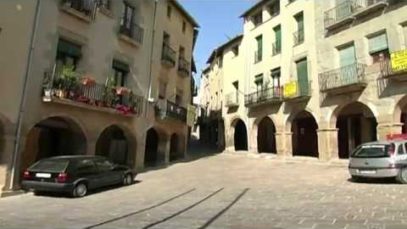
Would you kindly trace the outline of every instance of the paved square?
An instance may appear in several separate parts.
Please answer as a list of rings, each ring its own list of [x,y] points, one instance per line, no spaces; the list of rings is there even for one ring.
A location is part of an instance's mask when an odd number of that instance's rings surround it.
[[[339,228],[354,229],[396,229],[407,228],[407,203],[406,192],[407,186],[389,182],[350,183],[346,166],[330,165],[318,162],[255,158],[242,155],[221,154],[202,158],[191,162],[174,164],[165,169],[152,170],[137,176],[138,183],[134,185],[95,193],[80,199],[46,196],[35,196],[27,194],[0,199],[0,228],[93,228],[97,229],[112,228],[129,228],[202,229],[206,228],[259,229],[303,229],[307,228],[322,229]]]

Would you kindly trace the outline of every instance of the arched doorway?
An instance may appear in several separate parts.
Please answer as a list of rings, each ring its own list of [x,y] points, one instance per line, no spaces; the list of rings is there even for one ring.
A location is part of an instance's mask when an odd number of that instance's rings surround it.
[[[247,131],[246,127],[244,123],[240,118],[239,120],[237,120],[235,125],[234,128],[234,141],[235,151],[243,150],[247,151],[248,149],[247,135]]]
[[[359,145],[363,143],[377,140],[377,122],[375,117],[372,111],[367,106],[362,103],[358,102],[354,102],[345,106],[338,111],[337,112],[336,127],[338,130],[338,154],[339,158],[343,159],[347,159],[352,151]]]
[[[291,124],[292,138],[293,156],[304,156],[317,157],[319,156],[318,149],[318,139],[317,132],[318,126],[316,121],[312,114],[304,110],[296,114]]]
[[[260,121],[258,125],[257,136],[257,144],[258,152],[261,153],[276,153],[276,144],[275,133],[276,131],[275,126],[273,122],[269,117],[265,117]]]
[[[150,128],[147,132],[146,142],[145,147],[145,154],[144,163],[145,167],[149,167],[154,166],[158,164],[158,151],[159,137],[157,132],[154,128]]]
[[[63,155],[75,155],[86,154],[87,150],[86,136],[79,125],[71,119],[63,117],[50,117],[36,124],[28,133],[26,137],[26,142],[23,154],[22,154],[20,167],[21,173],[34,162],[44,158]]]
[[[403,125],[402,126],[402,132],[403,134],[407,134],[407,104],[405,105],[401,108],[401,114],[400,121]]]
[[[124,131],[119,127],[115,125],[112,125],[103,130],[98,139],[96,145],[96,155],[104,156],[108,158],[112,161],[118,164],[133,166],[132,155],[129,151],[130,145]],[[133,145],[132,148],[136,148]]]
[[[170,161],[173,161],[182,158],[182,153],[181,155],[179,144],[179,139],[178,135],[174,133],[175,134],[172,134],[170,141]]]

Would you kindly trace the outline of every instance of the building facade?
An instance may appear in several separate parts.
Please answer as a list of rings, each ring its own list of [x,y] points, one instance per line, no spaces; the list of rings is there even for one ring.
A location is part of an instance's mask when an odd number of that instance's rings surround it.
[[[210,67],[221,63],[220,70],[212,67],[206,74],[211,75],[213,71],[220,71],[222,85],[213,87],[223,89],[222,104],[225,133],[226,149],[231,151],[240,150],[262,153],[272,153],[282,157],[303,156],[318,158],[323,161],[348,158],[351,151],[360,143],[386,138],[387,134],[406,133],[405,122],[407,84],[403,81],[407,78],[405,65],[391,66],[402,62],[406,47],[407,4],[402,1],[377,0],[373,1],[363,0],[312,1],[302,0],[262,0],[243,13],[243,34],[239,40],[231,40],[221,46],[222,52],[216,59],[213,53],[208,61]]]
[[[92,154],[103,155],[118,163],[127,164],[139,171],[149,166],[167,163],[185,156],[188,132],[186,123],[187,107],[191,100],[192,49],[196,40],[198,24],[177,1],[169,0],[152,1],[70,0],[55,1],[51,0],[21,1],[7,0],[0,3],[0,76],[1,87],[0,118],[0,184],[2,192],[19,188],[21,173],[33,162],[45,157],[67,154]],[[165,82],[165,89],[160,85],[161,80]],[[171,41],[166,40],[169,34]]]

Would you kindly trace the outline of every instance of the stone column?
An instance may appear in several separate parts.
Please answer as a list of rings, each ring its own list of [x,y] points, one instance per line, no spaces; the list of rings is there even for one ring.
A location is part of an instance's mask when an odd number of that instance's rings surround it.
[[[277,152],[276,152],[278,156],[284,156],[285,152],[285,138],[284,138],[285,136],[283,132],[276,132],[275,135],[276,144],[276,148]]]
[[[291,132],[284,132],[283,134],[284,148],[283,155],[286,157],[292,157],[293,155],[293,148],[292,139],[293,133]]]
[[[249,152],[256,153],[258,152],[258,132],[256,127],[256,130],[252,130],[252,131],[247,130],[249,140],[248,143],[250,144],[249,147]]]
[[[135,163],[134,168],[135,166],[136,171],[140,171],[140,170],[144,169],[144,165],[145,149],[146,135],[144,134],[140,136],[138,136],[137,141],[137,143],[135,151]]]
[[[338,159],[338,138],[337,140],[338,133],[338,129],[334,128],[326,128],[324,129],[319,129],[317,130],[318,138],[318,143],[319,159],[325,161],[327,161],[333,159]]]
[[[91,135],[90,133],[88,137],[87,135],[87,143],[86,141],[87,148],[86,155],[95,155],[96,153],[96,146],[98,138],[98,135],[96,134],[91,133]]]
[[[169,163],[170,155],[170,137],[166,136],[162,136],[158,145],[157,160],[158,162],[162,162],[163,164],[167,164]]]
[[[378,140],[385,140],[387,135],[392,134],[401,134],[402,132],[403,123],[393,122],[381,122],[383,123],[378,123],[377,128],[377,134]]]

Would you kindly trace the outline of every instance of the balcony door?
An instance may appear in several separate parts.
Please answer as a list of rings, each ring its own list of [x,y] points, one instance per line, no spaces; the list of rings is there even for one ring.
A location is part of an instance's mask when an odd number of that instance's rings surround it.
[[[296,90],[300,90],[297,93],[302,96],[309,95],[309,87],[308,72],[307,59],[305,58],[296,62],[297,74],[298,85],[298,89]]]
[[[356,64],[356,58],[355,47],[352,43],[352,45],[347,46],[339,50],[340,72],[340,74],[339,81],[341,85],[345,85],[355,83],[357,80],[356,73],[355,75],[356,72],[357,74],[355,62]]]
[[[127,3],[125,2],[124,1],[124,5],[121,23],[122,32],[129,36],[133,35],[132,34],[133,24],[135,16],[135,8]]]

